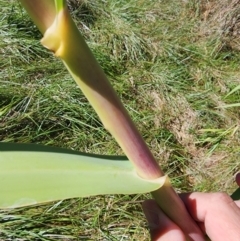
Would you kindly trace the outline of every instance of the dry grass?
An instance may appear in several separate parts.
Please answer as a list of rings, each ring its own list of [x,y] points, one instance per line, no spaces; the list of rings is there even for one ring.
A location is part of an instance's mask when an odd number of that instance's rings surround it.
[[[201,16],[205,24],[203,28],[204,33],[208,35],[212,35],[214,34],[220,36],[221,40],[224,44],[226,48],[232,48],[240,51],[240,1],[236,0],[220,1],[211,0],[209,1],[202,1],[200,10],[201,12]]]

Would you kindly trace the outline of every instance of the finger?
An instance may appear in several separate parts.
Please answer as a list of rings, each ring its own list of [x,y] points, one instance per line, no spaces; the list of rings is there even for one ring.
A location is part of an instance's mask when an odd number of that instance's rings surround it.
[[[223,193],[204,193],[194,192],[196,193],[185,194],[181,194],[179,195],[182,200],[194,219],[198,222],[204,222],[206,218],[207,215],[212,214],[221,210],[221,214],[223,214],[223,211],[228,211],[228,216],[234,213],[238,215],[240,211],[238,207],[239,203],[239,201],[233,201],[227,194]]]
[[[239,203],[234,202],[227,194],[221,193],[193,193],[191,194],[181,194],[180,196],[189,212],[196,221],[199,222],[204,223],[204,225],[206,232],[211,239],[220,241],[224,240],[240,240],[240,210],[238,205]]]
[[[236,181],[239,187],[240,187],[240,174],[239,172],[236,176]]]
[[[143,209],[145,215],[149,226],[151,238],[152,241],[167,241],[171,240],[178,241],[186,241],[185,236],[178,226],[175,224],[163,213],[154,200],[146,200],[148,201],[144,201],[142,205]]]
[[[205,226],[203,222],[198,222],[197,221],[198,225],[204,234],[206,234],[206,231]],[[235,203],[240,209],[240,199],[239,201],[235,201]]]

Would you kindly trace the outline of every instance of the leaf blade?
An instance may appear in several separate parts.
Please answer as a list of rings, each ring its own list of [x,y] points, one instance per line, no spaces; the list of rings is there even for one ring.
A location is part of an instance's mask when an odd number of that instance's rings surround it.
[[[129,194],[150,192],[159,188],[164,182],[166,177],[151,181],[145,180],[139,177],[134,170],[133,165],[128,161],[122,158],[87,155],[80,153],[69,153],[57,151],[55,148],[45,147],[43,151],[29,149],[29,147],[39,149],[34,145],[23,145],[19,146],[13,151],[14,148],[3,149],[8,143],[0,144],[1,151],[0,160],[0,194],[0,208],[10,208],[69,198],[108,194]]]

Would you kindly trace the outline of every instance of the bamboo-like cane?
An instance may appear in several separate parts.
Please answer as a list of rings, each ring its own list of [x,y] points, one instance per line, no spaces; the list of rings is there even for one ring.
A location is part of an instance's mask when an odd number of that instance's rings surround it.
[[[103,71],[95,59],[82,37],[72,19],[67,9],[66,0],[55,0],[56,10],[52,10],[53,4],[53,0],[20,0],[33,18],[34,21],[44,35],[41,43],[63,61],[68,70],[79,86],[97,113],[105,127],[117,141],[130,161],[134,164],[137,174],[142,177],[149,180],[158,178],[165,175],[154,158],[116,94],[106,77]],[[153,193],[153,196],[159,205],[163,210],[185,233],[188,240],[200,241],[204,240],[203,235],[199,228],[189,215],[180,199],[171,186],[170,182],[166,182],[166,185]],[[37,3],[39,9],[36,9],[33,2]],[[41,11],[45,11],[46,17]],[[39,15],[38,11],[44,15]],[[45,16],[47,21],[44,20]]]

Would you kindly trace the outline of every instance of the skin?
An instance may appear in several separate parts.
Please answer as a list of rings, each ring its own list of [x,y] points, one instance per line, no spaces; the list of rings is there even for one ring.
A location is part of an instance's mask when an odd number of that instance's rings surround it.
[[[233,241],[240,240],[240,201],[234,201],[225,193],[220,192],[218,193],[205,193],[196,192],[188,194],[180,194],[180,196],[190,214],[197,223],[203,232],[205,234],[213,241]],[[175,224],[163,213],[154,200],[146,200],[143,204],[143,210],[149,225],[151,238],[152,241],[167,241],[171,240],[178,241],[186,241],[185,235],[176,224]],[[236,177],[236,182],[240,188],[240,172]],[[205,240],[209,240],[207,236]]]

